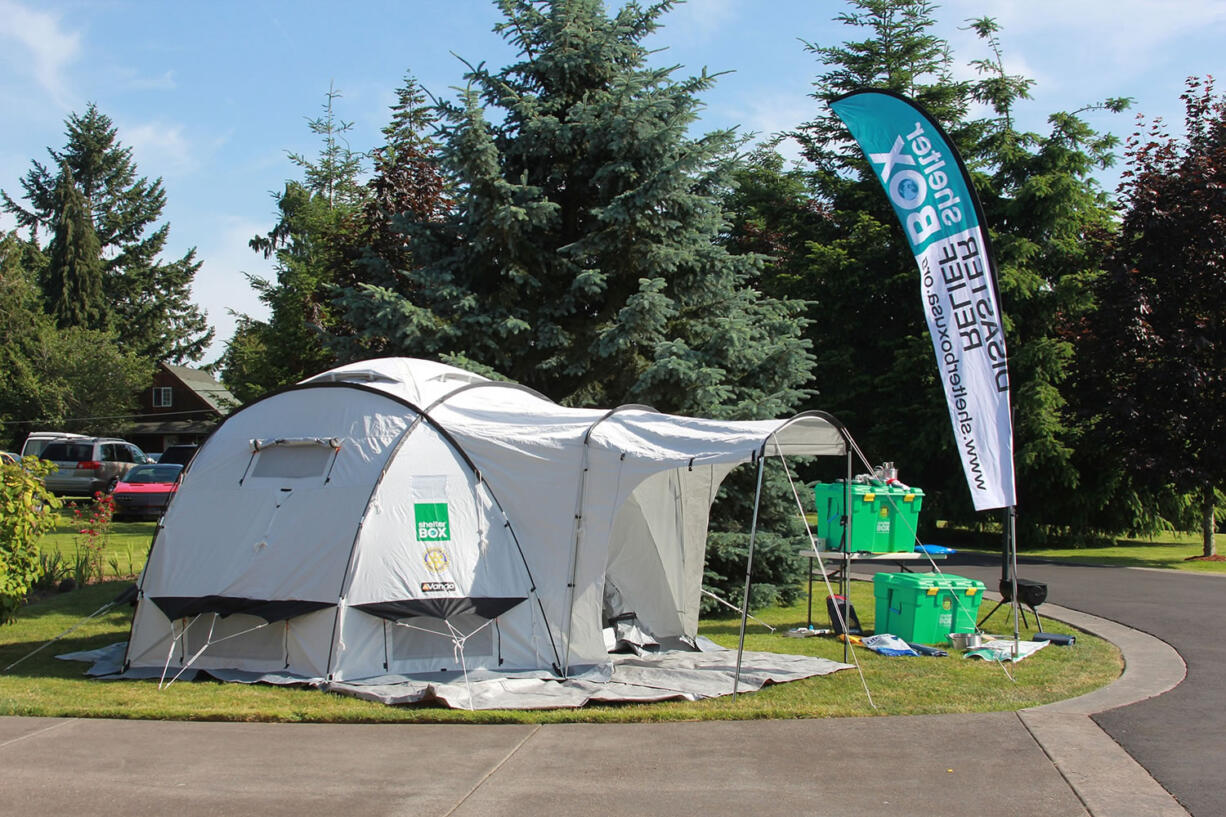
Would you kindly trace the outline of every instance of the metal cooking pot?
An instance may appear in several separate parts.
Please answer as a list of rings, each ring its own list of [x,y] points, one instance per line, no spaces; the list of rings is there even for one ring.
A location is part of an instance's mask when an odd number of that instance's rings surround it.
[[[981,633],[950,633],[948,637],[952,645],[955,649],[964,650],[974,649],[982,646],[983,641]]]

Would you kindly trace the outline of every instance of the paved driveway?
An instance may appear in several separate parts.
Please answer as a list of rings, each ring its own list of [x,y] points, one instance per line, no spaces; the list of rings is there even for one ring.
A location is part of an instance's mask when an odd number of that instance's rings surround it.
[[[1182,684],[1162,696],[1092,716],[1094,720],[1141,764],[1196,817],[1221,817],[1226,814],[1226,786],[1221,782],[1226,759],[1226,643],[1221,636],[1226,619],[1226,577],[1170,571],[1082,566],[1031,562],[1023,559],[1018,571],[1020,577],[1047,582],[1050,602],[1108,619],[1152,635],[1172,645],[1187,663],[1187,676]],[[998,561],[961,553],[942,565],[944,571],[980,579],[994,590],[1000,573]]]

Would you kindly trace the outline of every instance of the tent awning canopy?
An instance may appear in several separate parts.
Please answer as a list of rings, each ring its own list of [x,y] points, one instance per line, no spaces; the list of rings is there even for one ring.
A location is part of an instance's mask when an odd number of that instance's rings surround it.
[[[645,406],[624,406],[612,410],[565,407],[530,389],[514,383],[495,381],[436,362],[401,358],[383,358],[342,366],[305,381],[300,385],[354,383],[382,391],[420,407],[451,432],[498,440],[519,451],[561,447],[579,442],[614,450],[628,458],[665,463],[732,463],[749,461],[756,456],[840,456],[847,453],[849,437],[841,423],[826,412],[810,411],[789,418],[766,420],[720,420],[664,414]]]

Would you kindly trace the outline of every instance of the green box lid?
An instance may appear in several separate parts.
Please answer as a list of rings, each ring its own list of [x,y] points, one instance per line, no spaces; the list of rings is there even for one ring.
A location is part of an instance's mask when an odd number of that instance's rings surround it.
[[[981,590],[985,587],[983,582],[973,579],[946,573],[928,573],[880,572],[874,575],[874,586],[890,586],[900,588],[910,588],[920,591],[926,591],[931,588],[950,590],[963,590],[974,588]]]

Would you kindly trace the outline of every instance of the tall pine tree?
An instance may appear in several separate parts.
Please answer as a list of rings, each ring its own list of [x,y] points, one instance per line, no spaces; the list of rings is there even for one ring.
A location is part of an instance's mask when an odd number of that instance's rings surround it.
[[[382,323],[378,314],[384,291],[394,298],[413,298],[414,291],[404,271],[411,269],[413,253],[407,225],[440,222],[450,208],[450,189],[438,161],[438,146],[432,137],[437,124],[436,112],[415,77],[407,74],[391,109],[391,121],[383,128],[384,144],[371,152],[374,174],[366,186],[368,193],[361,218],[360,255],[338,280],[335,302],[337,318],[327,345],[343,361],[379,356],[389,352],[390,339],[369,328]]]
[[[40,232],[50,234],[67,222],[63,208],[71,201],[62,188],[67,180],[83,199],[99,252],[103,290],[106,295],[104,323],[114,327],[123,350],[149,359],[182,362],[198,360],[213,337],[201,311],[191,302],[190,287],[201,265],[192,249],[181,258],[168,262],[160,259],[170,231],[167,224],[155,226],[165,207],[165,193],[161,179],[140,178],[130,148],[122,146],[112,121],[91,103],[82,117],[74,114],[67,119],[67,143],[62,150],[47,149],[53,161],[50,168],[36,161],[21,181],[28,207],[23,206],[1,190],[4,209],[14,215],[20,228],[28,229],[36,242]],[[73,274],[53,262],[42,281],[49,300],[55,302],[62,281]]]
[[[337,357],[326,345],[335,327],[332,303],[335,287],[343,283],[348,270],[361,250],[362,215],[368,191],[360,182],[363,155],[349,147],[345,136],[353,127],[337,115],[336,102],[342,94],[332,86],[325,96],[322,115],[308,121],[309,130],[320,138],[320,151],[314,158],[292,153],[289,160],[302,171],[302,180],[290,180],[276,197],[280,217],[269,233],[251,238],[250,247],[276,262],[276,281],[249,275],[249,281],[269,310],[267,321],[242,315],[221,362],[223,382],[243,402],[332,366]]]
[[[788,278],[781,289],[811,301],[811,335],[817,360],[813,382],[821,392],[820,406],[835,413],[854,429],[867,456],[897,462],[904,480],[930,492],[928,518],[949,513],[945,487],[957,485],[958,457],[949,440],[949,424],[926,333],[914,258],[874,172],[827,103],[840,94],[865,88],[882,88],[913,98],[949,129],[955,141],[964,141],[961,126],[971,100],[968,86],[953,79],[949,45],[932,33],[934,6],[926,0],[861,0],[836,18],[865,39],[851,39],[836,46],[806,45],[826,69],[814,82],[818,116],[793,131],[808,164],[813,207],[823,216],[798,238],[808,248],[808,279]],[[770,291],[780,284],[767,282]]]
[[[1087,294],[1100,256],[1078,237],[1110,230],[1111,207],[1090,173],[1111,162],[1114,140],[1093,132],[1076,113],[1052,115],[1047,135],[1019,131],[1014,124],[1015,106],[1029,97],[1030,81],[1006,72],[994,21],[981,19],[973,24],[991,56],[973,63],[980,76],[967,82],[954,79],[949,45],[933,33],[935,5],[925,0],[851,0],[852,9],[837,18],[868,37],[835,47],[809,46],[827,68],[815,83],[820,115],[796,130],[810,164],[814,208],[823,215],[807,236],[812,276],[806,289],[792,274],[784,290],[813,300],[813,341],[818,360],[816,379],[823,403],[857,430],[868,455],[898,462],[905,480],[924,487],[932,496],[928,518],[974,520],[936,373],[920,301],[917,274],[909,247],[875,175],[826,103],[842,93],[868,87],[886,89],[915,99],[944,126],[966,161],[983,203],[996,251],[1010,359],[1022,519],[1032,534],[1090,520],[1107,500],[1103,491],[1084,492],[1076,449],[1083,432],[1082,421],[1068,404],[1072,358],[1071,335],[1091,302]],[[974,119],[967,115],[975,104],[986,106],[987,114]],[[1128,101],[1112,99],[1103,105],[1118,110]]]
[[[762,259],[752,255],[733,256],[717,240],[725,223],[719,197],[728,186],[735,136],[725,130],[694,139],[687,134],[713,77],[673,78],[673,69],[650,67],[643,39],[657,28],[671,1],[644,8],[632,4],[610,16],[598,0],[504,0],[498,30],[519,49],[519,60],[496,73],[479,66],[468,74],[469,87],[458,102],[443,106],[442,161],[457,192],[454,209],[445,221],[412,224],[415,266],[408,272],[413,300],[382,292],[382,323],[370,327],[405,353],[441,356],[503,374],[568,403],[598,405],[644,400],[668,410],[739,417],[778,415],[793,408],[810,361],[799,333],[798,304],[760,296],[751,286]]]
[[[75,324],[60,326],[46,313],[37,280],[48,259],[32,243],[20,240],[14,232],[0,237],[0,360],[0,446],[17,448],[29,432],[50,427],[89,433],[114,433],[122,431],[122,421],[107,419],[134,413],[137,391],[148,384],[153,365],[133,354],[119,351],[112,333]]]
[[[442,359],[524,383],[566,404],[604,406],[633,402],[685,414],[726,418],[787,416],[802,399],[812,360],[802,337],[801,303],[762,295],[755,287],[763,259],[755,254],[732,255],[722,241],[725,219],[721,201],[731,182],[737,138],[729,130],[689,136],[712,76],[674,77],[675,69],[651,66],[645,40],[675,3],[630,4],[611,14],[599,0],[500,0],[504,20],[495,28],[518,49],[518,60],[498,71],[473,67],[460,99],[440,107],[440,157],[455,199],[445,219],[406,219],[413,257],[404,289],[368,288],[370,323],[364,328],[398,353]],[[747,499],[754,491],[735,474],[726,487],[733,501],[716,507],[707,574],[710,585],[726,590],[743,579]],[[794,595],[799,578],[789,540],[761,538],[763,573],[754,601]],[[779,508],[767,515],[781,526]]]
[[[103,275],[101,253],[87,201],[75,184],[71,168],[63,165],[57,186],[52,226],[53,231],[46,274],[45,291],[50,313],[60,328],[76,326],[88,329],[105,329],[110,319],[103,294]]]

